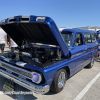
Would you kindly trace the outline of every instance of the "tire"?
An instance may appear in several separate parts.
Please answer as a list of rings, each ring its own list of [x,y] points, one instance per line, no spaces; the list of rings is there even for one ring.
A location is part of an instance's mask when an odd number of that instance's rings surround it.
[[[55,75],[54,79],[51,85],[50,90],[56,93],[57,93],[63,90],[64,86],[66,82],[67,77],[67,73],[65,69],[64,68],[59,70],[58,70]]]
[[[88,68],[92,68],[94,64],[94,57],[92,57],[91,62],[85,67]]]

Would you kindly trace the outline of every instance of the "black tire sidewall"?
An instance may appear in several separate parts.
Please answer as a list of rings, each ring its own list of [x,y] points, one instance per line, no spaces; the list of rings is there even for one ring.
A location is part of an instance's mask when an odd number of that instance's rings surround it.
[[[63,90],[63,89],[65,85],[65,83],[62,88],[59,88],[58,85],[58,79],[61,72],[64,72],[65,74],[65,82],[66,84],[67,74],[67,73],[65,69],[64,68],[59,70],[58,70],[55,75],[53,82],[51,87],[53,88],[51,90],[57,93]]]

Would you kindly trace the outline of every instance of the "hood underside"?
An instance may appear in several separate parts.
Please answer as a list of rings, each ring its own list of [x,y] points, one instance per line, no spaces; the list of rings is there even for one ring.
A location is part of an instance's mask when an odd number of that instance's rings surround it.
[[[20,47],[28,43],[40,43],[54,45],[60,46],[65,56],[67,56],[68,52],[68,50],[67,46],[64,41],[56,25],[53,20],[49,17],[42,17],[38,16],[40,17],[34,16],[16,16],[14,17],[5,19],[4,21],[3,19],[0,25],[7,34],[17,43],[19,47]]]
[[[18,45],[20,47],[25,44],[27,44],[24,42],[33,43],[41,43],[46,44],[59,45],[57,41],[51,31],[48,25],[44,23],[11,23],[9,24],[3,25],[2,27],[9,35]]]

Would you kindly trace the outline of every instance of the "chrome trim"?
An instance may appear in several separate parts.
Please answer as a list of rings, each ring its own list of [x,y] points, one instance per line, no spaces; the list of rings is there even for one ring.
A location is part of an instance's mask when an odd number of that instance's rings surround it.
[[[13,17],[9,17],[11,18],[8,18],[8,22],[11,23],[13,23],[17,21],[17,20],[17,19]],[[16,21],[10,21],[12,20],[16,20]]]
[[[49,91],[50,87],[49,85],[41,86],[36,85],[24,80],[13,75],[1,69],[0,70],[0,75],[4,76],[5,78],[9,79],[22,86],[36,93],[43,94],[47,93]]]
[[[13,59],[9,58],[4,58],[5,61],[9,62],[9,61]]]
[[[58,80],[58,86],[59,88],[63,88],[64,84],[65,86],[66,79],[65,72],[61,72],[59,75]]]
[[[42,79],[42,75],[41,74],[36,72],[32,72],[32,80],[33,82],[38,83],[40,83]],[[38,75],[39,79],[37,82],[34,81],[33,78],[33,74],[36,73]]]
[[[24,67],[24,65],[28,64],[21,61],[17,61],[15,64],[21,67]],[[4,58],[5,61],[10,62],[10,60],[14,60],[10,58]],[[16,54],[16,61],[17,59],[17,52]],[[19,55],[18,54],[18,56],[19,56]]]
[[[31,16],[29,16],[25,15],[27,16],[22,16],[22,18],[21,19],[28,18],[29,20],[22,20],[20,21],[20,17],[19,20],[20,22],[29,22],[30,21],[30,17]]]
[[[37,16],[36,21],[45,21],[46,17],[38,17]]]
[[[94,64],[94,56],[91,60],[91,66],[95,65]]]
[[[16,65],[24,67],[24,65],[28,64],[23,62],[19,61],[15,63],[17,64]]]
[[[11,75],[10,76],[22,81],[27,84],[28,84],[32,85],[33,84],[29,82],[16,76],[12,74],[11,74],[8,72],[1,69],[0,70],[0,71],[7,74],[7,75]]]
[[[9,71],[17,74],[25,78],[32,80],[32,78],[31,78],[19,73],[7,68],[6,67],[1,65],[0,67],[1,67]]]
[[[25,74],[24,73],[28,74],[27,77],[29,74],[30,78],[32,78],[31,74],[32,76],[31,72],[24,69],[20,68],[17,67],[7,63],[2,61],[0,61],[2,65],[3,64],[4,64],[8,66],[13,69],[21,71],[23,74],[24,76]]]

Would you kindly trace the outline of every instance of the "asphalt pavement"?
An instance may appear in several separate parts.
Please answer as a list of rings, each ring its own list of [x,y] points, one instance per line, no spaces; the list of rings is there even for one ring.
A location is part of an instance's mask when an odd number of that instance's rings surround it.
[[[6,78],[5,78],[1,76],[0,77],[0,100],[100,100],[100,93],[99,95],[100,91],[100,57],[96,58],[95,59],[95,60],[93,68],[84,68],[76,74],[66,81],[66,83],[64,89],[59,93],[55,93],[51,92],[51,91],[43,95],[39,94],[35,94],[35,93],[31,94],[27,94],[23,95],[25,94],[15,95],[16,94],[12,95],[4,94],[2,90],[4,82],[6,81]],[[28,92],[30,91],[18,85],[16,85],[15,90],[16,91]],[[5,52],[9,52],[9,49],[6,45],[5,50]]]

